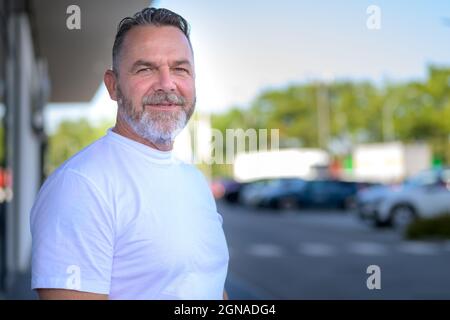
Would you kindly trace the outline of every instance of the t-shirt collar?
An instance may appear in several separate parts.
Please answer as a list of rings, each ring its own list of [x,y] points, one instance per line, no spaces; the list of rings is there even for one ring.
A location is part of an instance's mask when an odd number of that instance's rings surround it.
[[[111,127],[107,131],[107,136],[117,141],[127,145],[133,148],[137,151],[142,153],[148,157],[152,161],[160,163],[173,163],[174,159],[172,150],[168,151],[162,151],[136,141],[121,135],[113,131]]]

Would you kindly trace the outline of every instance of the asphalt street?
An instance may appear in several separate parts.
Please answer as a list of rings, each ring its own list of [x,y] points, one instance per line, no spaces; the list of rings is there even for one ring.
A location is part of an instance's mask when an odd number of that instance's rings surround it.
[[[234,300],[249,299],[253,300],[278,299],[450,299],[450,241],[444,242],[405,241],[400,232],[388,229],[376,229],[362,222],[351,213],[339,211],[281,211],[251,209],[219,202],[218,209],[224,219],[223,225],[230,253],[229,270],[225,285],[230,298]],[[29,289],[30,274],[24,274],[17,277],[12,291],[3,298],[10,299],[35,299],[37,295]],[[372,275],[367,273],[367,268],[374,264],[380,268],[380,289],[367,289],[367,279]]]
[[[390,229],[377,229],[360,221],[352,212],[332,211],[286,211],[280,212],[271,210],[251,209],[219,202],[218,209],[224,219],[224,228],[230,254],[229,272],[226,284],[230,299],[450,299],[450,242],[406,241],[401,232]],[[379,267],[377,282],[378,288],[368,289],[367,279],[374,274],[368,267],[374,265]],[[372,277],[369,282],[374,283]]]

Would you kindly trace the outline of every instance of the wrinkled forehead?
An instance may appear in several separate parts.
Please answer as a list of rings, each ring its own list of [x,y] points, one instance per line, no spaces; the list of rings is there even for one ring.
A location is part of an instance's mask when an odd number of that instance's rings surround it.
[[[125,36],[123,43],[121,55],[122,61],[127,64],[132,63],[136,60],[140,59],[144,60],[149,59],[156,62],[160,61],[165,62],[171,60],[177,61],[182,60],[188,60],[192,65],[194,64],[193,51],[190,42],[183,32],[174,26],[135,26]]]

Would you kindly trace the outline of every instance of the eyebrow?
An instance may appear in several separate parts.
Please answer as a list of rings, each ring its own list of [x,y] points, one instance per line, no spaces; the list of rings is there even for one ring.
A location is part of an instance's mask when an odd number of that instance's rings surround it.
[[[136,61],[135,61],[132,66],[130,70],[131,72],[135,71],[138,67],[143,67],[141,66],[148,67],[157,69],[158,65],[156,63],[149,61],[140,59]],[[186,59],[181,59],[183,60],[178,60],[174,61],[172,65],[175,67],[182,65],[189,65],[187,66],[191,67],[191,65],[190,61]]]
[[[157,68],[157,65],[154,63],[149,61],[143,60],[138,60],[136,61],[135,61],[130,69],[131,72],[135,71],[137,68],[142,66],[146,67]]]
[[[191,64],[189,60],[184,59],[182,60],[176,60],[173,64],[173,66],[177,66],[187,64],[190,68],[191,66]]]

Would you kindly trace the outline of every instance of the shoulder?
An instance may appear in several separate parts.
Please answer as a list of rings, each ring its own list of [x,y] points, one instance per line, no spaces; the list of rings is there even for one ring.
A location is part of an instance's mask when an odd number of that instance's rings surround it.
[[[56,169],[46,180],[43,187],[56,181],[64,179],[76,177],[80,180],[96,185],[101,189],[107,188],[108,175],[112,175],[111,174],[115,165],[114,161],[117,157],[117,147],[108,140],[106,135],[81,150],[67,160]]]
[[[109,147],[102,137],[77,153],[66,161],[51,174],[47,178],[42,186],[36,198],[36,202],[45,201],[60,199],[62,201],[73,198],[84,193],[86,195],[94,195],[104,198],[105,188],[104,182],[106,174],[110,161],[107,161],[109,151],[107,150]]]
[[[204,175],[201,170],[196,167],[195,165],[179,160],[177,160],[177,164],[182,171],[192,179],[195,181],[202,183],[207,183],[206,179]]]
[[[107,137],[105,136],[100,138],[81,150],[71,157],[60,166],[55,172],[56,173],[65,172],[70,169],[71,170],[83,174],[91,175],[92,174],[98,172],[98,169],[107,166],[110,162],[112,154],[112,145],[108,141]]]
[[[212,191],[211,193],[210,185],[207,178],[204,174],[199,168],[194,165],[189,163],[184,162],[179,164],[180,167],[183,172],[183,176],[185,180],[188,188],[189,188],[209,199],[210,201],[213,200]]]
[[[30,220],[32,231],[43,230],[48,230],[44,225],[48,223],[49,227],[61,228],[65,226],[84,226],[88,223],[103,221],[106,225],[111,226],[114,219],[114,214],[104,186],[98,183],[95,177],[89,176],[78,170],[73,168],[69,165],[64,165],[59,168],[50,176],[46,180],[37,195],[30,213]]]

